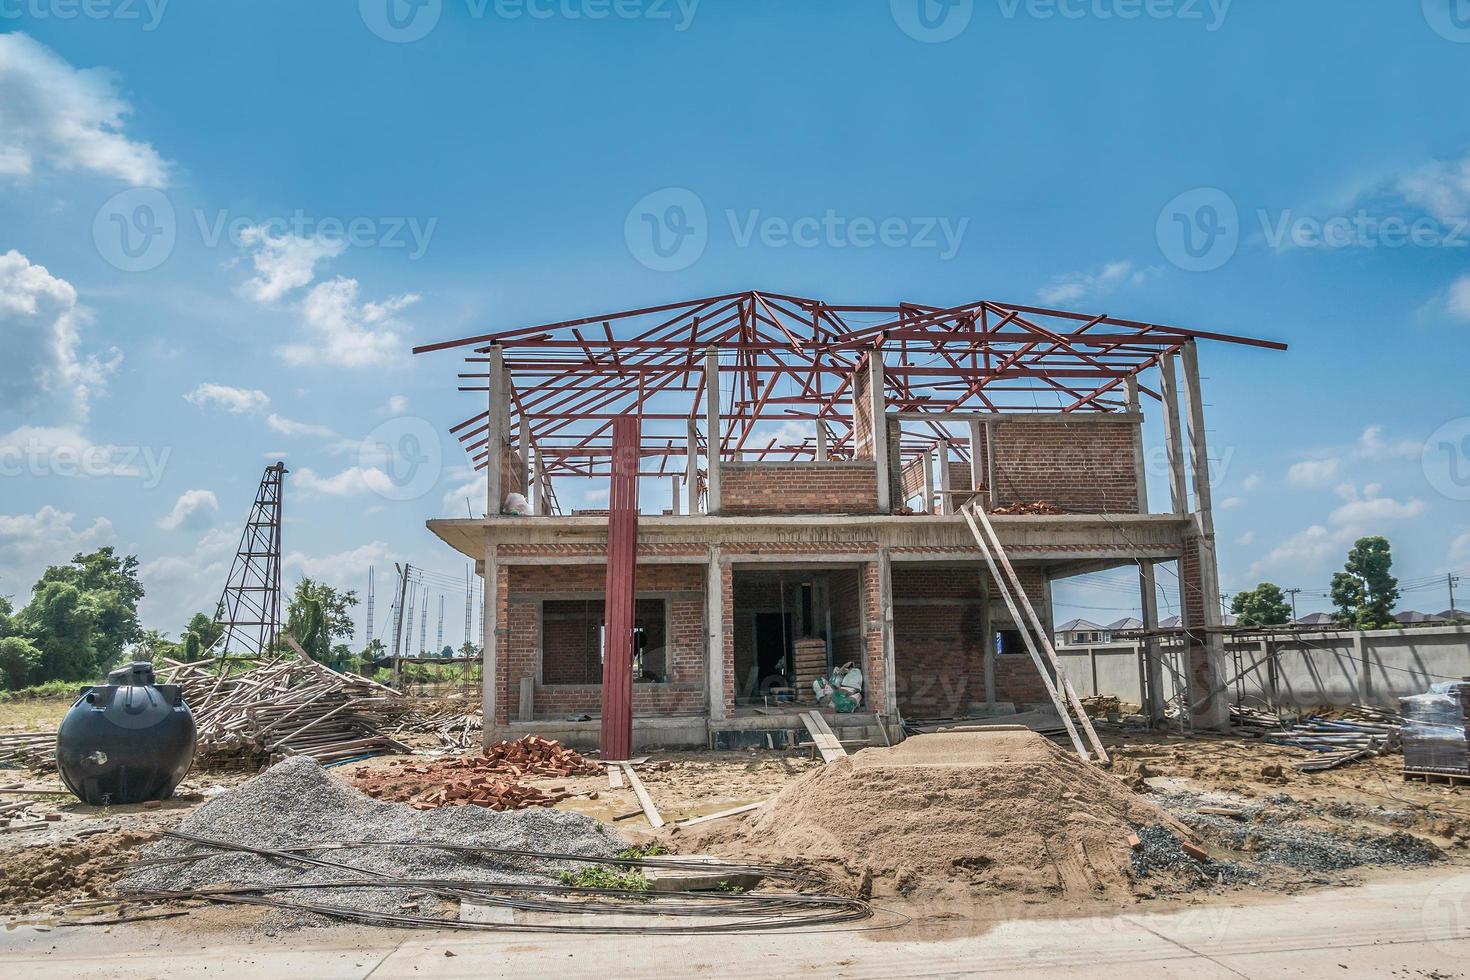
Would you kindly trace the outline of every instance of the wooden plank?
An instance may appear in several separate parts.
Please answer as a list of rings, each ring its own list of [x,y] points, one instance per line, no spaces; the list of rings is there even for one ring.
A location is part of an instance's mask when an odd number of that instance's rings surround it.
[[[623,788],[624,782],[621,765],[614,763],[606,764],[610,790]]]
[[[819,714],[815,712],[806,712],[800,716],[807,731],[825,763],[829,763],[843,757],[847,754],[830,730],[822,731],[826,724]]]
[[[752,811],[763,805],[765,801],[760,801],[709,814],[677,821],[678,826],[685,827],[725,818]]]
[[[518,716],[520,721],[525,722],[532,721],[534,714],[534,701],[535,679],[530,676],[523,676],[520,681],[519,693]]]
[[[627,779],[639,801],[644,813],[652,827],[656,829],[664,825],[664,821],[658,811],[651,797],[642,783],[631,764],[624,764],[622,768]]]

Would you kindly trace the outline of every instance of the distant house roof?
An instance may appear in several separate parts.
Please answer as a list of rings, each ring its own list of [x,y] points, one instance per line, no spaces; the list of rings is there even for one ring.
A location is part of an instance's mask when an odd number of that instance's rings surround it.
[[[1406,610],[1395,614],[1394,619],[1400,624],[1415,624],[1445,622],[1447,617],[1427,614],[1414,610]]]
[[[1110,631],[1117,631],[1136,630],[1144,628],[1141,620],[1133,617],[1125,617],[1107,625],[1106,629]]]
[[[1083,619],[1073,619],[1057,627],[1057,632],[1098,631],[1104,630],[1102,626]]]
[[[1436,614],[1436,618],[1446,621],[1451,621],[1459,619],[1470,620],[1470,611],[1455,608],[1442,611]]]
[[[1311,626],[1320,625],[1335,625],[1336,622],[1331,614],[1323,612],[1318,612],[1314,613],[1310,613],[1293,620],[1293,623],[1297,625],[1307,625]]]
[[[1172,615],[1160,621],[1158,625],[1162,628],[1174,628],[1181,625],[1181,618],[1177,615]]]

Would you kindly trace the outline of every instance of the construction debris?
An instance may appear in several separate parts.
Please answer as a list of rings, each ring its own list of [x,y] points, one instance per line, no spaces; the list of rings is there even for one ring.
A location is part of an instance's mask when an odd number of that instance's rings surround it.
[[[304,755],[323,763],[412,750],[382,731],[409,711],[409,702],[400,693],[359,675],[338,672],[307,658],[291,657],[272,661],[208,660],[186,663],[166,659],[165,683],[181,684],[199,730],[195,766],[227,768],[257,768],[291,756]]]
[[[0,734],[0,764],[18,765],[33,769],[50,769],[55,767],[56,733],[52,732],[16,732]]]
[[[573,776],[598,774],[601,767],[554,741],[530,734],[520,740],[495,743],[481,755],[419,763],[398,761],[382,768],[359,770],[348,777],[356,788],[375,798],[410,804],[418,810],[447,806],[478,806],[500,811],[552,805],[572,795],[562,790],[542,790],[519,782],[526,776]]]
[[[1067,513],[1064,509],[1052,503],[1045,501],[1017,502],[998,506],[990,509],[989,514],[1000,516],[1011,516],[1015,515],[1030,516],[1058,516]]]
[[[1308,749],[1321,755],[1300,761],[1294,767],[1303,772],[1323,771],[1400,748],[1403,721],[1399,714],[1368,706],[1356,705],[1334,713],[1337,717],[1310,715],[1294,721],[1289,721],[1270,713],[1243,706],[1232,706],[1231,721],[1233,734],[1269,743]]]

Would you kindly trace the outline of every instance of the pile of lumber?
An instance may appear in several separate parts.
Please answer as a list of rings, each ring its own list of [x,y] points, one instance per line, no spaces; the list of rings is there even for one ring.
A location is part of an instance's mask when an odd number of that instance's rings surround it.
[[[305,755],[325,763],[411,749],[382,731],[408,712],[408,702],[400,693],[358,675],[334,671],[307,658],[293,657],[266,662],[205,660],[189,663],[168,660],[161,682],[181,685],[198,727],[196,765],[219,768],[257,768],[292,756]]]
[[[483,717],[480,711],[467,712],[463,710],[454,711],[441,708],[426,710],[421,706],[415,705],[412,717],[395,730],[394,735],[410,734],[432,734],[447,748],[459,751],[467,750],[480,742],[483,725]]]
[[[24,732],[0,733],[0,764],[8,766],[17,765],[35,769],[50,769],[55,767],[56,732]]]
[[[1301,771],[1321,771],[1402,748],[1402,718],[1395,712],[1364,705],[1355,705],[1348,709],[1332,713],[1337,717],[1309,715],[1293,721],[1256,709],[1237,706],[1231,708],[1232,733],[1267,743],[1307,749],[1320,754],[1296,764]]]
[[[357,789],[376,798],[409,803],[420,810],[444,806],[475,805],[497,810],[510,810],[536,806],[549,806],[571,795],[562,786],[544,790],[519,782],[524,777],[557,777],[601,774],[602,768],[555,741],[532,735],[513,741],[496,743],[481,755],[421,763],[402,761],[380,768],[359,770],[348,777]]]
[[[1032,502],[1018,502],[1001,505],[990,509],[989,513],[993,515],[1052,516],[1063,515],[1066,511],[1057,505],[1046,501],[1034,501]]]
[[[793,666],[796,700],[809,703],[815,700],[814,684],[818,679],[828,677],[828,657],[826,640],[821,638],[804,638],[796,640],[793,646]]]

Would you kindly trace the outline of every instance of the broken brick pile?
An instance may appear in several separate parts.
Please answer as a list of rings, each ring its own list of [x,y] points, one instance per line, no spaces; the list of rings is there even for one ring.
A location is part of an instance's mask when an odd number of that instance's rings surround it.
[[[594,775],[601,772],[601,767],[555,741],[530,734],[522,739],[494,744],[479,755],[421,763],[398,759],[383,768],[362,770],[349,777],[356,788],[374,798],[407,803],[417,809],[471,805],[501,811],[551,805],[572,795],[559,786],[545,790],[520,783],[521,777]]]
[[[1033,502],[1018,502],[1001,505],[990,509],[989,513],[996,515],[1053,516],[1066,514],[1065,510],[1055,504],[1045,501],[1035,501]]]

